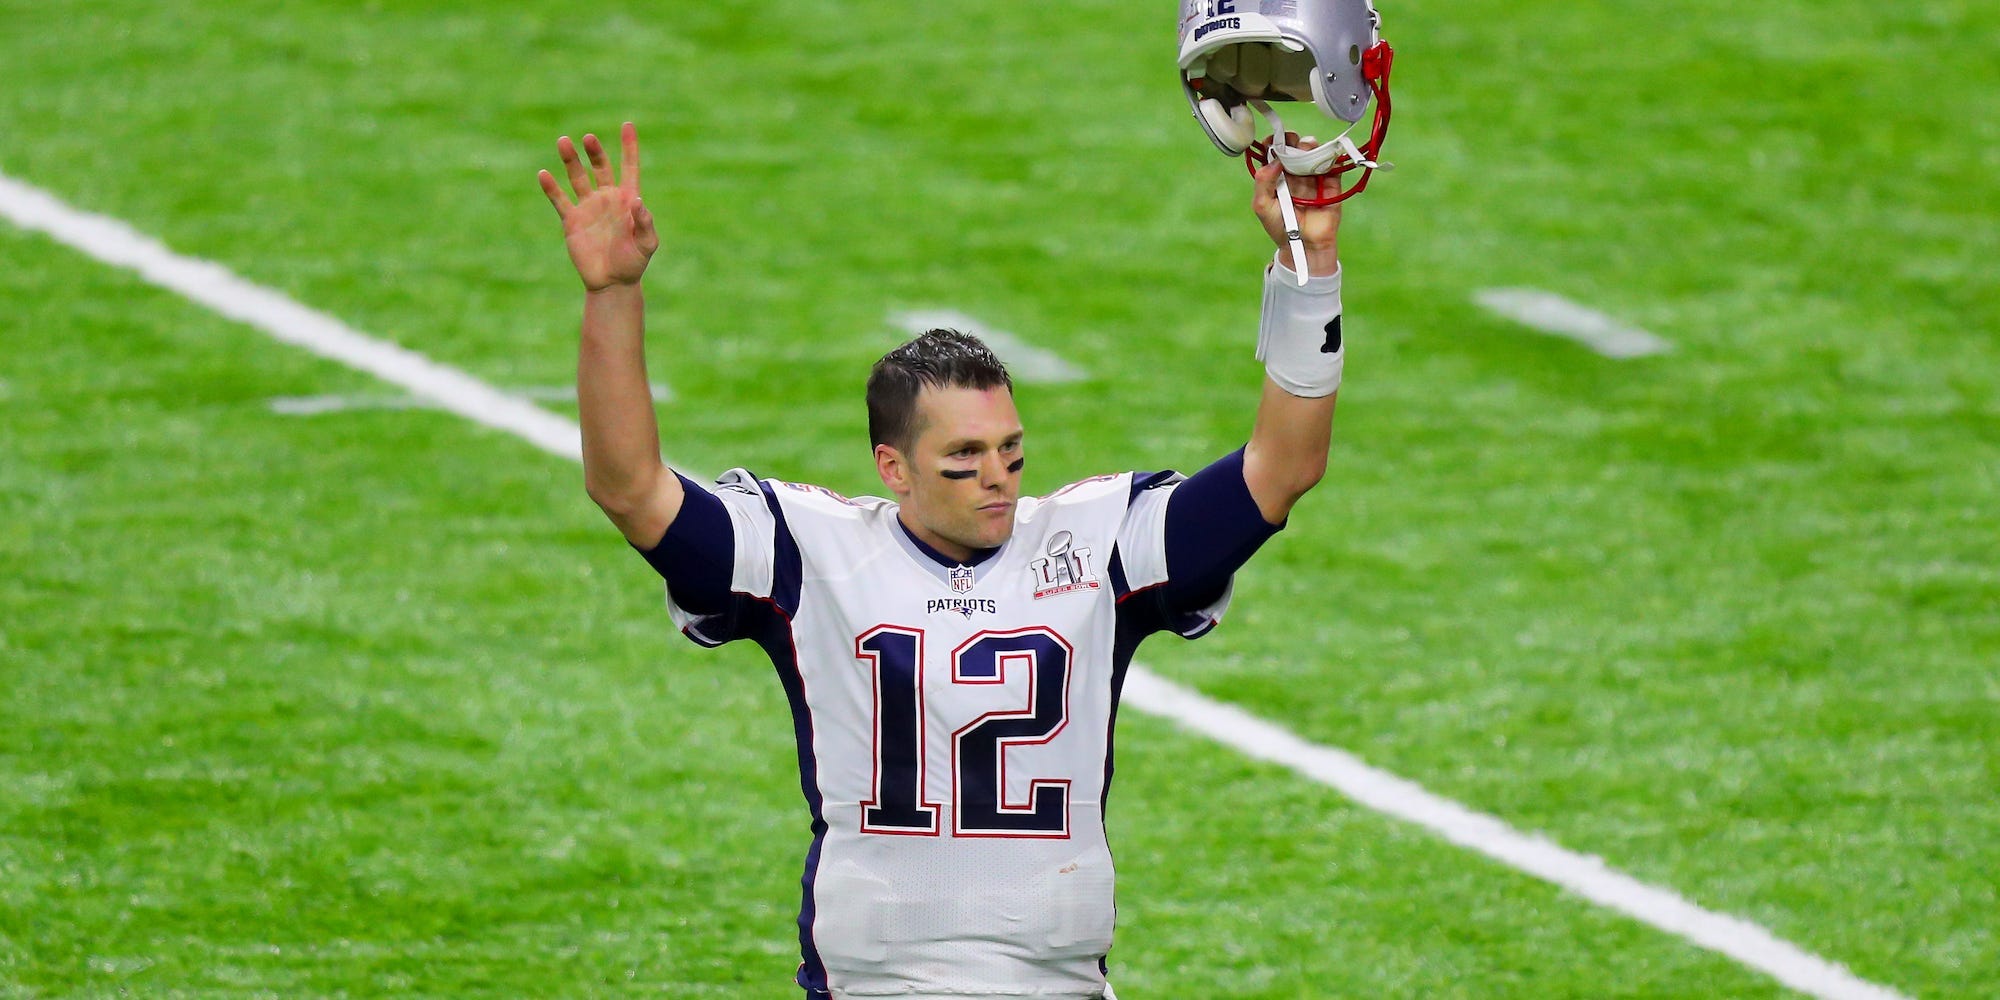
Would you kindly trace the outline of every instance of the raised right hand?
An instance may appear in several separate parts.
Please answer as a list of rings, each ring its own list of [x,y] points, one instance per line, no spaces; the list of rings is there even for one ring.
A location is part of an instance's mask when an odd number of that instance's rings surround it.
[[[1281,209],[1278,204],[1278,184],[1286,183],[1296,199],[1315,195],[1314,178],[1286,174],[1275,156],[1254,174],[1253,210],[1278,250],[1279,259],[1296,272],[1298,264],[1292,260]],[[1317,275],[1332,274],[1338,267],[1337,239],[1342,217],[1342,204],[1317,208],[1297,205],[1295,210],[1311,273]],[[1287,142],[1300,149],[1314,149],[1320,144],[1312,136],[1301,138],[1295,133],[1287,133]]]
[[[594,292],[616,285],[636,285],[660,242],[653,218],[640,199],[639,149],[635,126],[628,121],[622,125],[622,177],[616,179],[601,143],[594,134],[585,134],[582,147],[591,164],[587,172],[579,158],[577,148],[568,136],[561,137],[556,145],[577,198],[573,203],[548,169],[539,172],[537,181],[562,220],[568,253],[587,290]]]

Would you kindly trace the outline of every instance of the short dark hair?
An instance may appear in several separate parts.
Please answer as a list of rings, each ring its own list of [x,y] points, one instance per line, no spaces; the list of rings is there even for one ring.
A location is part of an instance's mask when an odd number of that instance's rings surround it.
[[[955,330],[940,328],[930,330],[883,356],[873,367],[865,389],[871,445],[885,444],[906,451],[917,433],[917,400],[923,387],[987,389],[1002,386],[1012,390],[1011,378],[1000,359],[977,337]]]

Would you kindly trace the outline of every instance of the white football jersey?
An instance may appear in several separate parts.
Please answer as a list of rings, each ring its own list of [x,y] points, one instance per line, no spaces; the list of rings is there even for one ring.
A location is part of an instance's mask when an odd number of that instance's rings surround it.
[[[806,857],[799,985],[835,998],[1102,997],[1114,918],[1114,876],[1103,823],[1117,694],[1137,641],[1162,628],[1197,637],[1217,623],[1230,594],[1200,612],[1171,615],[1146,594],[1167,581],[1164,533],[1167,500],[1182,477],[1123,474],[1081,481],[1044,498],[1021,498],[1011,540],[973,565],[954,564],[917,543],[897,521],[897,503],[877,498],[847,499],[822,488],[757,478],[738,468],[717,481],[735,535],[731,609],[701,616],[669,603],[677,625],[705,646],[750,637],[769,653],[789,695],[815,837]]]

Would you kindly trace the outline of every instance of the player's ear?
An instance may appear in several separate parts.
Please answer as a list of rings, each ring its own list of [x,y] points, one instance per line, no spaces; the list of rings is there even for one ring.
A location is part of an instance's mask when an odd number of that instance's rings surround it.
[[[899,497],[907,495],[911,490],[909,482],[912,472],[899,451],[888,444],[876,444],[874,450],[878,474],[891,493]]]

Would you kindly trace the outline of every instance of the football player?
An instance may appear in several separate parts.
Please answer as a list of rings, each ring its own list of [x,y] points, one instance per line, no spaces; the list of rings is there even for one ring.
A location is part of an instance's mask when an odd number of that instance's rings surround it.
[[[664,579],[669,613],[690,640],[708,646],[749,639],[768,653],[789,700],[811,836],[805,847],[798,983],[810,998],[1110,997],[1105,960],[1113,934],[1113,871],[1103,821],[1121,683],[1139,641],[1158,631],[1198,638],[1221,620],[1235,571],[1275,532],[1324,471],[1343,358],[1336,205],[1301,207],[1291,228],[1280,207],[1278,160],[1255,172],[1253,210],[1278,249],[1266,273],[1259,355],[1267,368],[1248,444],[1191,475],[1128,472],[1082,479],[1042,498],[1020,496],[1025,431],[1004,365],[973,336],[933,329],[877,361],[865,392],[874,460],[888,498],[856,498],[734,469],[707,487],[664,466],[643,357],[641,276],[661,239],[640,194],[640,147],[633,125],[623,125],[620,177],[596,136],[557,142],[573,198],[547,170],[539,183],[561,217],[568,253],[585,287],[578,376],[587,493]],[[1310,180],[1287,178],[1304,199]]]

